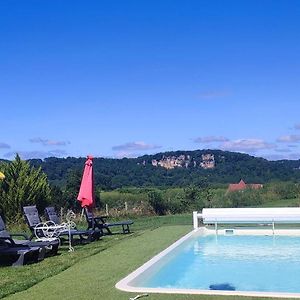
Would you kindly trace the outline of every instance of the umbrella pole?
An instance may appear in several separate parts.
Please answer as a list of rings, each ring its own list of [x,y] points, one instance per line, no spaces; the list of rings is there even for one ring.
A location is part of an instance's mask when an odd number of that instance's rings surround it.
[[[74,213],[70,210],[69,210],[66,217],[67,221],[67,224],[69,236],[69,251],[67,252],[72,252],[74,251],[74,247],[72,245],[72,237],[71,233],[72,221],[71,221],[74,217]]]
[[[84,208],[82,208],[80,217],[80,221],[82,221],[84,213]]]
[[[71,226],[70,222],[68,227],[69,233],[69,251],[67,252],[73,252],[74,251],[74,247],[72,247],[72,239],[71,230]]]

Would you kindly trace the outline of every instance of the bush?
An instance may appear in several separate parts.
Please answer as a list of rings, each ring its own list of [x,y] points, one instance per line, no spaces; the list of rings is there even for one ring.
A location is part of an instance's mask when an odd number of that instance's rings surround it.
[[[257,190],[246,189],[246,190],[239,191],[227,193],[225,197],[225,203],[230,207],[241,207],[254,206],[258,206],[262,204],[263,203],[262,196],[262,192]]]
[[[299,184],[296,184],[291,182],[287,182],[285,183],[276,183],[276,185],[273,185],[273,191],[277,194],[280,199],[294,199],[298,197],[299,197],[300,190],[299,188]]]
[[[168,210],[168,206],[166,201],[163,199],[162,194],[161,192],[157,190],[153,190],[148,192],[149,203],[150,205],[153,209],[156,214],[160,215],[164,215],[166,214]]]
[[[28,205],[36,205],[39,210],[42,211],[49,204],[51,191],[48,183],[46,174],[41,171],[41,168],[35,168],[30,166],[29,163],[20,159],[19,155],[16,155],[15,161],[1,165],[1,170],[5,175],[5,179],[0,182],[0,213],[5,215],[7,221],[12,221],[22,214],[22,207]]]

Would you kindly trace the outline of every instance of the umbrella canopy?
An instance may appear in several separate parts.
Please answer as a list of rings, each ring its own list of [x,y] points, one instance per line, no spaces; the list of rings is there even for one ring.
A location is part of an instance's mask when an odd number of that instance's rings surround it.
[[[81,207],[93,207],[94,205],[94,186],[93,165],[93,157],[91,156],[87,156],[87,160],[86,160],[84,169],[80,188],[79,193],[77,198],[81,203]]]
[[[0,180],[2,180],[6,177],[5,176],[1,171],[0,173]]]

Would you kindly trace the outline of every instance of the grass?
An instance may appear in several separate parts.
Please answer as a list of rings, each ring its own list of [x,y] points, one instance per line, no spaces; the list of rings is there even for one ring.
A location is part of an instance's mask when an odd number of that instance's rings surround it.
[[[118,290],[114,287],[115,283],[138,267],[180,237],[191,230],[191,215],[185,215],[158,217],[148,217],[135,220],[134,233],[129,235],[116,235],[104,237],[101,241],[82,246],[77,246],[74,253],[68,253],[65,247],[61,252],[61,255],[46,259],[41,263],[19,268],[0,268],[0,297],[8,296],[4,299],[18,300],[35,299],[105,299],[111,300],[116,299],[128,299],[136,295]],[[147,299],[156,300],[210,299],[217,300],[240,299],[241,297],[210,296],[194,295],[183,295],[151,294]]]
[[[300,200],[299,198],[295,198],[293,199],[282,199],[267,201],[263,203],[260,207],[298,207],[300,204]]]
[[[29,265],[18,268],[4,267],[0,268],[0,299],[8,295],[25,290],[38,283],[46,279],[56,275],[87,258],[94,257],[96,254],[104,252],[111,249],[119,243],[123,241],[133,239],[142,235],[148,235],[144,232],[152,231],[156,228],[166,225],[179,224],[191,224],[191,215],[180,215],[176,216],[170,215],[169,216],[140,218],[136,219],[132,229],[134,233],[130,235],[121,235],[105,236],[99,241],[84,246],[80,245],[76,246],[74,253],[69,253],[67,246],[61,247],[59,251],[60,255],[54,257],[50,257],[41,262],[41,263]],[[11,231],[18,231],[15,226],[10,226]]]

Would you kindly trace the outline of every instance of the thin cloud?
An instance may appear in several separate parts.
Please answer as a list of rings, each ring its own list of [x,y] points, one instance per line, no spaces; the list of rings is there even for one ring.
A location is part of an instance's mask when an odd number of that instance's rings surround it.
[[[58,149],[54,149],[56,150],[46,151],[12,151],[4,154],[3,156],[6,158],[14,158],[17,153],[19,154],[21,158],[26,160],[29,159],[44,159],[48,157],[66,157],[68,153],[66,151]]]
[[[41,144],[44,146],[67,146],[65,145],[70,144],[70,142],[66,141],[60,141],[47,139],[43,139],[39,137],[35,138],[31,138],[29,141],[32,143],[36,143]]]
[[[9,149],[12,147],[6,143],[0,142],[0,149]]]
[[[294,125],[294,129],[300,130],[300,123],[298,123]]]
[[[119,159],[124,158],[135,158],[139,156],[141,156],[141,154],[135,153],[124,151],[119,151],[121,152],[117,152],[114,156],[114,157]]]
[[[283,153],[288,153],[293,151],[290,149],[275,149],[276,152]]]
[[[282,143],[295,143],[300,142],[300,135],[283,135],[285,136],[281,136],[275,141]]]
[[[112,150],[117,151],[123,151],[128,153],[134,151],[148,150],[152,150],[161,148],[161,146],[152,144],[148,144],[142,141],[138,142],[130,142],[120,145],[114,146],[113,145]]]
[[[277,146],[276,145],[269,143],[268,143],[261,139],[239,139],[237,140],[229,141],[225,142],[220,145],[220,148],[224,150],[232,151],[251,152],[255,152],[259,150],[270,149],[274,148]]]
[[[279,154],[270,154],[266,155],[263,155],[264,158],[270,161],[273,161],[286,159],[286,156]]]
[[[300,158],[300,154],[298,153],[293,153],[289,154],[285,154],[287,155],[279,154],[271,154],[263,156],[266,158],[266,159],[274,161],[279,160],[299,160]]]
[[[299,160],[300,158],[300,154],[298,153],[293,153],[288,156],[290,158],[288,159],[295,160]]]
[[[206,143],[221,142],[225,142],[229,141],[229,139],[225,137],[221,136],[207,136],[203,137],[198,137],[192,140],[196,143]]]

